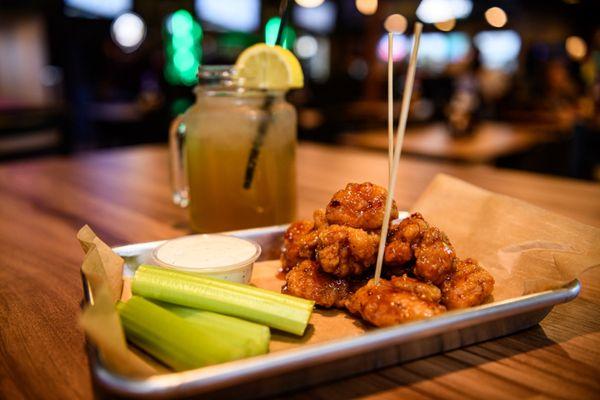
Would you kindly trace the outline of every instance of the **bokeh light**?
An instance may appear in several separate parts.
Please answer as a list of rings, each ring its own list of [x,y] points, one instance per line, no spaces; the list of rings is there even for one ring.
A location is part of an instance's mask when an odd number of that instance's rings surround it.
[[[450,60],[449,46],[448,45],[447,34],[436,32],[428,32],[423,34],[422,33],[418,56],[419,63],[429,69],[434,69],[438,68],[443,69]]]
[[[456,19],[452,18],[452,19],[446,21],[436,22],[434,25],[437,29],[444,32],[448,32],[452,30],[456,25]]]
[[[453,19],[459,19],[468,17],[472,10],[473,5],[471,0],[422,0],[416,11],[417,18],[426,23],[431,23],[447,21]]]
[[[188,49],[183,49],[174,53],[173,62],[176,68],[181,71],[186,71],[194,67],[195,61],[195,57],[193,53]]]
[[[300,6],[308,8],[312,8],[320,6],[324,1],[325,0],[295,0],[296,3]]]
[[[275,45],[276,43],[279,27],[282,20],[278,17],[274,17],[269,19],[265,25],[265,43],[269,45]],[[279,43],[281,46],[287,49],[292,49],[296,38],[296,34],[294,29],[290,25],[284,27],[284,31],[282,34],[282,43]]]
[[[471,42],[469,37],[466,33],[462,32],[453,32],[446,35],[449,58],[449,62],[457,62],[461,61],[467,57],[471,49]]]
[[[357,10],[361,13],[365,15],[372,15],[376,13],[378,6],[378,0],[356,0],[355,3]]]
[[[179,37],[186,35],[192,29],[193,23],[193,19],[189,13],[185,10],[178,10],[172,14],[170,18],[167,19],[167,23],[166,25],[169,32],[173,35]]]
[[[146,26],[141,17],[134,13],[127,12],[121,15],[112,22],[111,29],[111,36],[113,40],[124,52],[129,53],[133,52],[140,46],[146,35]]]
[[[303,36],[299,37],[294,46],[295,53],[297,54],[299,58],[304,59],[308,59],[313,57],[317,54],[318,50],[318,43],[314,36],[308,35]]]
[[[131,10],[133,6],[133,0],[64,0],[65,10],[67,12],[72,11],[81,13],[92,18],[98,17],[113,18]]]
[[[402,60],[407,54],[409,46],[408,40],[406,36],[402,35],[394,35],[394,38],[392,50],[392,59],[396,62]],[[387,62],[388,58],[388,34],[382,35],[377,44],[376,51],[377,57],[382,61]]]
[[[494,31],[483,31],[474,36],[474,43],[480,52],[482,61],[484,66],[490,69],[498,69],[508,71],[513,71],[517,65],[517,60],[521,47],[521,40],[519,35],[516,31],[510,30],[498,30]]]
[[[498,28],[503,27],[507,22],[507,16],[504,10],[499,7],[492,7],[485,11],[485,18],[488,23],[492,26]]]
[[[225,30],[236,32],[253,32],[259,28],[261,17],[261,4],[260,0],[195,0],[195,5],[196,13],[202,21]]]
[[[442,33],[438,32],[427,32],[422,34],[421,39],[418,56],[418,62],[421,68],[433,73],[439,73],[443,71],[448,64],[460,61],[466,57],[470,49],[471,44],[468,35],[463,32]],[[404,35],[394,35],[393,56],[393,61],[402,61],[408,54],[412,45],[413,37]],[[388,35],[384,34],[378,41],[376,50],[377,58],[382,61],[387,61],[388,51],[388,43],[387,39]]]
[[[584,59],[587,53],[587,46],[585,42],[581,37],[575,36],[571,36],[566,39],[565,44],[565,48],[568,55],[573,59],[578,61]]]
[[[192,85],[196,83],[197,79],[196,75],[201,59],[202,51],[201,53],[200,41],[202,37],[202,30],[199,24],[187,10],[182,9],[176,11],[167,18],[165,22],[166,40],[166,46],[165,50],[166,56],[165,77],[169,83],[174,84]]]
[[[311,8],[299,7],[295,7],[293,10],[293,18],[294,26],[302,28],[315,33],[326,34],[331,33],[335,27],[337,12],[337,5],[332,1],[327,1],[316,7]]]
[[[407,19],[403,15],[399,14],[392,14],[386,18],[384,24],[384,28],[389,32],[401,34],[405,32],[407,27]]]

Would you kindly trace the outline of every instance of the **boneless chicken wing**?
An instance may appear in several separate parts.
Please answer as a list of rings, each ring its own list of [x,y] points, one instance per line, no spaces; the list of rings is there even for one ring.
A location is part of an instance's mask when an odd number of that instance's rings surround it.
[[[400,239],[412,244],[419,240],[424,232],[429,228],[429,224],[424,219],[420,213],[412,213],[410,216],[404,219],[397,225],[395,225],[391,231],[392,235],[391,239],[394,240]]]
[[[419,213],[415,213],[398,224],[391,227],[384,255],[384,261],[388,267],[394,267],[405,266],[414,261],[413,273],[418,277],[428,282],[439,284],[452,272],[455,252],[446,235],[438,229],[430,226]]]
[[[452,273],[454,266],[455,252],[446,235],[437,228],[429,227],[423,234],[421,238],[414,247],[414,252],[416,260],[413,272],[416,276],[426,281],[436,284],[441,284],[448,275]]]
[[[387,267],[403,267],[408,263],[414,258],[414,254],[412,248],[410,244],[404,241],[400,240],[396,240],[388,243],[385,247],[384,258],[384,262]]]
[[[398,224],[392,225],[390,229],[384,255],[384,262],[389,266],[402,266],[414,259],[413,247],[421,238],[423,234],[429,227],[427,223],[419,213],[414,213],[409,217],[404,219]]]
[[[442,294],[439,288],[430,284],[422,282],[414,278],[408,277],[406,274],[401,276],[393,276],[390,281],[393,286],[397,289],[411,292],[422,300],[436,303],[440,302]]]
[[[281,292],[315,301],[319,305],[325,307],[343,307],[345,301],[351,294],[351,284],[348,280],[335,277],[323,272],[315,261],[305,260],[290,270],[286,276],[286,282]]]
[[[370,233],[363,230],[339,225],[329,225],[319,231],[317,243],[316,258],[324,271],[340,277],[359,276],[374,265],[376,261],[377,249],[379,241],[379,235],[375,233]]]
[[[304,260],[313,258],[317,242],[317,232],[314,228],[314,224],[312,221],[302,220],[293,223],[289,226],[284,235],[284,242],[281,254],[282,269],[285,273]]]
[[[445,307],[436,302],[435,299],[439,299],[435,286],[424,283],[408,278],[400,278],[403,280],[395,284],[394,279],[390,281],[381,279],[377,285],[371,279],[367,284],[356,291],[346,302],[347,309],[352,313],[359,314],[362,318],[376,326],[383,327],[431,317],[439,314],[445,311]]]
[[[483,303],[492,293],[495,282],[491,274],[477,263],[475,260],[469,258],[464,260],[455,259],[454,273],[444,281],[441,286],[442,296],[442,303],[449,309],[455,309],[475,306]]]
[[[335,224],[368,230],[372,230],[381,228],[384,216],[387,194],[387,190],[379,186],[367,182],[362,184],[350,183],[343,189],[334,194],[326,209],[326,217],[329,224]],[[397,218],[398,212],[395,202],[392,205],[391,219]]]

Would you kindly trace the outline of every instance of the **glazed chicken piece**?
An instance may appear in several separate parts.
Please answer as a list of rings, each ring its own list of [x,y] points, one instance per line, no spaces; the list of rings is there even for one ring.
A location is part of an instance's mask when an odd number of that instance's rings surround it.
[[[429,227],[423,234],[421,238],[414,247],[414,252],[416,260],[414,265],[413,272],[416,276],[428,282],[438,285],[442,283],[453,271],[456,254],[446,235],[437,228]]]
[[[317,230],[325,227],[328,226],[325,209],[316,209],[313,214],[314,226]]]
[[[286,282],[282,289],[282,293],[284,293],[315,301],[319,305],[325,307],[337,307],[342,308],[346,299],[351,295],[351,284],[348,280],[335,277],[323,272],[315,261],[305,260],[290,270],[286,276]]]
[[[393,226],[395,227],[392,239],[401,239],[412,244],[416,242],[429,227],[429,224],[424,220],[423,216],[419,213],[412,213],[409,217],[404,219],[398,224]]]
[[[428,282],[439,284],[453,271],[453,264],[455,256],[455,252],[446,235],[438,229],[430,226],[419,213],[414,213],[409,217],[403,220],[397,225],[393,225],[388,236],[388,242],[385,249],[384,261],[388,267],[402,267],[414,261],[413,273],[418,277]]]
[[[358,314],[365,320],[377,326],[382,327],[390,326],[402,323],[431,317],[442,313],[447,309],[438,303],[439,298],[439,290],[435,286],[421,282],[405,276],[400,278],[393,278],[389,281],[380,278],[379,284],[375,285],[374,280],[370,280],[367,284],[356,291],[345,303],[348,310],[353,313]]]
[[[384,255],[384,263],[386,266],[386,268],[393,267],[405,267],[414,258],[414,254],[411,245],[407,242],[400,240],[389,242],[385,245]]]
[[[339,191],[334,194],[326,209],[326,217],[329,224],[334,224],[341,225],[368,230],[373,230],[381,228],[383,221],[385,209],[385,204],[387,196],[387,190],[382,187],[367,182],[362,184],[350,183],[344,189]],[[391,219],[397,218],[398,212],[395,202],[392,205]]]
[[[314,224],[312,221],[304,220],[292,223],[285,232],[284,237],[284,243],[282,248],[281,257],[282,268],[285,273],[304,260],[313,258],[315,249],[317,244],[317,232],[314,228]]]
[[[413,293],[422,300],[436,303],[440,302],[442,295],[439,288],[430,284],[422,282],[414,278],[408,277],[406,274],[401,276],[393,276],[390,280],[391,284],[396,288],[400,290],[408,291]]]
[[[385,264],[389,266],[402,266],[414,259],[413,245],[421,239],[422,235],[429,227],[427,223],[419,213],[413,213],[410,217],[406,218],[399,223],[391,226],[388,235],[388,240],[385,248],[384,259]]]
[[[317,243],[316,258],[324,271],[340,277],[359,276],[369,269],[375,264],[377,255],[377,250],[379,242],[379,235],[375,233],[369,233],[363,230],[339,225],[330,225],[319,230]]]
[[[471,307],[482,304],[492,293],[495,281],[491,274],[482,267],[474,260],[469,258],[464,260],[460,260],[456,258],[454,265],[455,272],[441,284],[442,298],[442,303],[449,309],[455,309]]]

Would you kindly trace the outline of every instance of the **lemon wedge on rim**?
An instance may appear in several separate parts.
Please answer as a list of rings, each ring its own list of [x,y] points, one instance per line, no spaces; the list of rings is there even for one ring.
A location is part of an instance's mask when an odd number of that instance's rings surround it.
[[[302,88],[305,81],[300,63],[292,52],[279,46],[271,46],[261,43],[252,46],[244,50],[239,56],[235,65],[235,69],[242,86],[247,88],[260,89],[283,90],[293,88]]]

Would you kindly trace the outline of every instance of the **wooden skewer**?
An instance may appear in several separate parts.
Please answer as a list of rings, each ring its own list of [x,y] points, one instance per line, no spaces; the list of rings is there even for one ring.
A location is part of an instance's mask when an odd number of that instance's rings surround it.
[[[394,149],[394,145],[393,108],[393,39],[393,32],[389,32],[388,35],[388,102],[388,190],[390,189],[389,185],[391,181],[392,170]]]
[[[397,172],[406,126],[411,96],[413,88],[416,69],[418,49],[423,25],[417,22],[415,25],[413,43],[403,94],[399,124],[394,151],[394,155],[389,190],[386,202],[384,217],[381,233],[375,275],[375,284],[378,284],[381,274],[385,247],[389,226],[391,211],[397,176]]]

